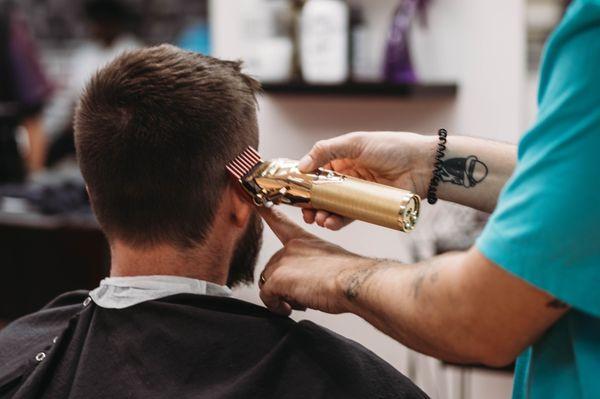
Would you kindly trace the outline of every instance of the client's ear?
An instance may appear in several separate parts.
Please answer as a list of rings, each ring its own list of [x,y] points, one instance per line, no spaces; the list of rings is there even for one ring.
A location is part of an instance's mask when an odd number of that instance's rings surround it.
[[[250,202],[247,197],[243,192],[233,185],[229,185],[227,189],[227,193],[230,197],[231,203],[232,204],[231,211],[231,217],[232,221],[236,226],[241,228],[245,227],[252,212],[254,206]]]

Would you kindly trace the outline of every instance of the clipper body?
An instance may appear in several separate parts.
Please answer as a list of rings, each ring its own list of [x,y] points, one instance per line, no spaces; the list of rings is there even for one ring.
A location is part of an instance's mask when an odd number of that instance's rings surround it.
[[[324,169],[319,169],[310,173],[301,173],[297,167],[298,161],[283,158],[266,161],[262,160],[257,152],[249,147],[246,151],[228,165],[227,169],[249,195],[256,205],[269,207],[274,204],[286,204],[299,207],[310,207],[331,212],[350,218],[406,232],[413,230],[418,219],[420,207],[420,198],[411,192],[355,178]]]

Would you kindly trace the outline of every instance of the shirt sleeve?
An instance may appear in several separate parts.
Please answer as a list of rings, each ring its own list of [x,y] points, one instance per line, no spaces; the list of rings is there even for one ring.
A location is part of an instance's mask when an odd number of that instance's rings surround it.
[[[544,64],[540,85],[539,114],[537,122],[520,142],[517,168],[501,194],[497,208],[476,244],[477,248],[489,259],[508,271],[580,310],[600,318],[600,47],[600,29],[597,18],[595,25],[579,26],[550,41]],[[600,15],[598,7],[594,5],[596,14]]]

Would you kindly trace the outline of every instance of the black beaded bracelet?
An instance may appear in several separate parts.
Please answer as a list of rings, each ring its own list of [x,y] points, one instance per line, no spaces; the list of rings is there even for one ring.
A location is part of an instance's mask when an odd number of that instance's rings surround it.
[[[434,164],[433,173],[428,190],[427,195],[427,199],[429,204],[435,204],[438,200],[437,196],[437,192],[438,186],[441,180],[442,164],[442,159],[444,158],[445,154],[447,138],[447,131],[442,128],[438,130],[439,141],[437,147]]]

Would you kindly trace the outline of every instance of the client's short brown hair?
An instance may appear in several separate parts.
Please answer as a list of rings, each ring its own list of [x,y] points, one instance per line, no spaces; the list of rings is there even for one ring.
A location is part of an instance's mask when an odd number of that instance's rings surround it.
[[[258,146],[258,131],[256,119],[256,95],[260,84],[240,72],[240,63],[220,60],[165,45],[126,52],[97,72],[87,86],[80,100],[75,117],[75,139],[79,164],[90,193],[92,204],[98,220],[109,239],[117,238],[135,246],[147,246],[164,243],[187,247],[202,241],[211,227],[223,191],[228,181],[224,165],[249,145]]]

